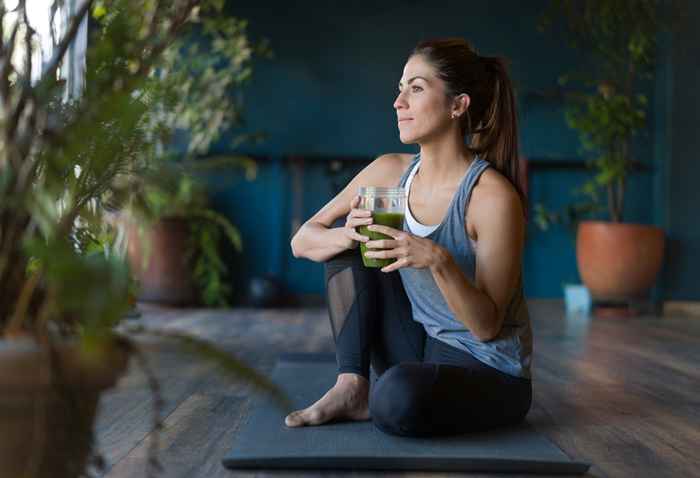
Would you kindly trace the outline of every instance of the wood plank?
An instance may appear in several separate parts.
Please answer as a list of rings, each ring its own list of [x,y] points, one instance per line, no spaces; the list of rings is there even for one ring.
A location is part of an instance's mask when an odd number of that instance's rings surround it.
[[[698,318],[700,315],[700,301],[666,301],[663,306],[663,316],[675,316],[680,315]]]
[[[700,440],[700,379],[700,321],[680,316],[607,319],[565,315],[562,301],[529,301],[534,334],[533,383],[534,399],[528,420],[572,457],[594,463],[587,476],[697,476],[700,463],[694,452]],[[168,411],[161,449],[167,476],[344,476],[461,476],[453,473],[372,473],[347,471],[229,472],[220,465],[220,460],[229,450],[236,428],[248,409],[249,386],[219,377],[211,366],[199,363],[158,342],[143,340],[161,380]],[[326,308],[261,310],[257,309],[214,310],[200,309],[171,309],[144,305],[142,324],[184,330],[213,341],[265,373],[270,372],[280,352],[334,352],[334,347]],[[144,376],[132,367],[124,381],[105,396],[99,414],[97,433],[113,467],[106,476],[143,476],[145,453],[152,437],[148,435],[149,397]]]
[[[107,392],[101,397],[100,406],[96,423],[96,430],[99,446],[109,467],[118,462],[145,439],[152,428],[154,398],[147,384],[145,375],[135,365],[132,360],[129,372],[115,388]],[[168,416],[182,402],[203,385],[193,377],[211,375],[211,367],[197,362],[168,360],[168,354],[164,352],[157,353],[152,351],[146,355],[151,362],[160,383],[163,402],[162,416]]]
[[[230,449],[241,415],[245,408],[246,397],[213,395],[194,393],[180,404],[167,418],[164,423],[164,428],[159,438],[159,458],[167,467],[167,476],[188,478],[226,476],[226,471],[221,464],[221,459]],[[124,459],[120,460],[106,476],[110,478],[130,478],[144,473],[149,448],[152,444],[153,436],[149,436],[128,454]]]

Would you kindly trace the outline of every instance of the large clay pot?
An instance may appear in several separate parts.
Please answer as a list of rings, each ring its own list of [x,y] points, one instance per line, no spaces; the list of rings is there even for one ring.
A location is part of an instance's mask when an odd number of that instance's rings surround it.
[[[39,478],[70,478],[80,476],[86,465],[92,446],[94,421],[101,392],[112,386],[127,369],[129,352],[124,348],[116,347],[98,358],[85,356],[75,344],[65,344],[57,348],[57,353],[51,357],[48,350],[40,349],[33,340],[26,338],[0,339],[0,438],[0,478],[14,478],[28,476]],[[51,374],[48,363],[58,364],[58,369]]]
[[[582,221],[579,225],[577,233],[577,259],[579,272],[584,283],[595,300],[620,300],[645,298],[651,288],[662,265],[665,243],[664,231],[658,227],[646,225],[597,221]]]
[[[140,284],[139,300],[163,303],[174,305],[187,305],[196,303],[198,294],[193,279],[192,266],[186,258],[187,242],[190,235],[189,223],[185,218],[162,218],[140,236],[136,223],[126,220],[122,221],[127,231],[128,241],[127,255],[132,272]],[[147,240],[151,243],[150,255],[145,258]]]

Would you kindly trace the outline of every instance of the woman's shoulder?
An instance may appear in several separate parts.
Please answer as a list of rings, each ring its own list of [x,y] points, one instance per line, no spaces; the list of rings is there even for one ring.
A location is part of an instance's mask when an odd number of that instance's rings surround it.
[[[377,161],[382,161],[386,163],[390,163],[397,167],[399,167],[404,170],[411,164],[416,157],[416,154],[404,153],[387,153],[380,155],[377,159]]]
[[[379,156],[375,161],[378,169],[381,169],[385,176],[390,176],[389,181],[390,184],[398,183],[404,173],[409,167],[414,160],[416,156],[415,154],[394,153],[387,153]]]
[[[516,189],[510,181],[499,171],[493,167],[487,167],[480,175],[472,190],[469,207],[473,219],[482,215],[486,218],[490,216],[494,208],[498,206],[510,209],[519,209],[523,207],[518,193]]]
[[[518,197],[517,191],[509,179],[494,167],[486,167],[480,175],[472,191],[472,196],[477,197],[482,196],[487,199],[496,196],[503,198],[509,198]]]

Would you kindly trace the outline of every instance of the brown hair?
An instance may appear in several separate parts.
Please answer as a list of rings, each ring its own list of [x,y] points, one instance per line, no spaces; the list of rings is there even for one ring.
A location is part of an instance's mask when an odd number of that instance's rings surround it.
[[[506,58],[479,56],[476,50],[464,38],[445,38],[423,41],[416,46],[410,56],[420,55],[436,69],[438,77],[445,82],[449,100],[463,93],[468,94],[471,101],[466,113],[460,119],[460,126],[463,137],[472,136],[467,145],[470,151],[488,161],[513,184],[521,199],[525,211],[527,203],[520,178],[517,115],[514,95],[506,64]]]

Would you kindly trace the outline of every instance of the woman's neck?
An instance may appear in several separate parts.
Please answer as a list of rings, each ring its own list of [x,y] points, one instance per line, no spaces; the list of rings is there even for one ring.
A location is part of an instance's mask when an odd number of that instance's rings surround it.
[[[466,146],[460,139],[459,143],[444,141],[421,145],[420,150],[421,163],[419,171],[415,174],[421,176],[421,181],[425,184],[441,185],[453,183],[457,178],[461,178],[474,159],[473,154],[467,150]]]

